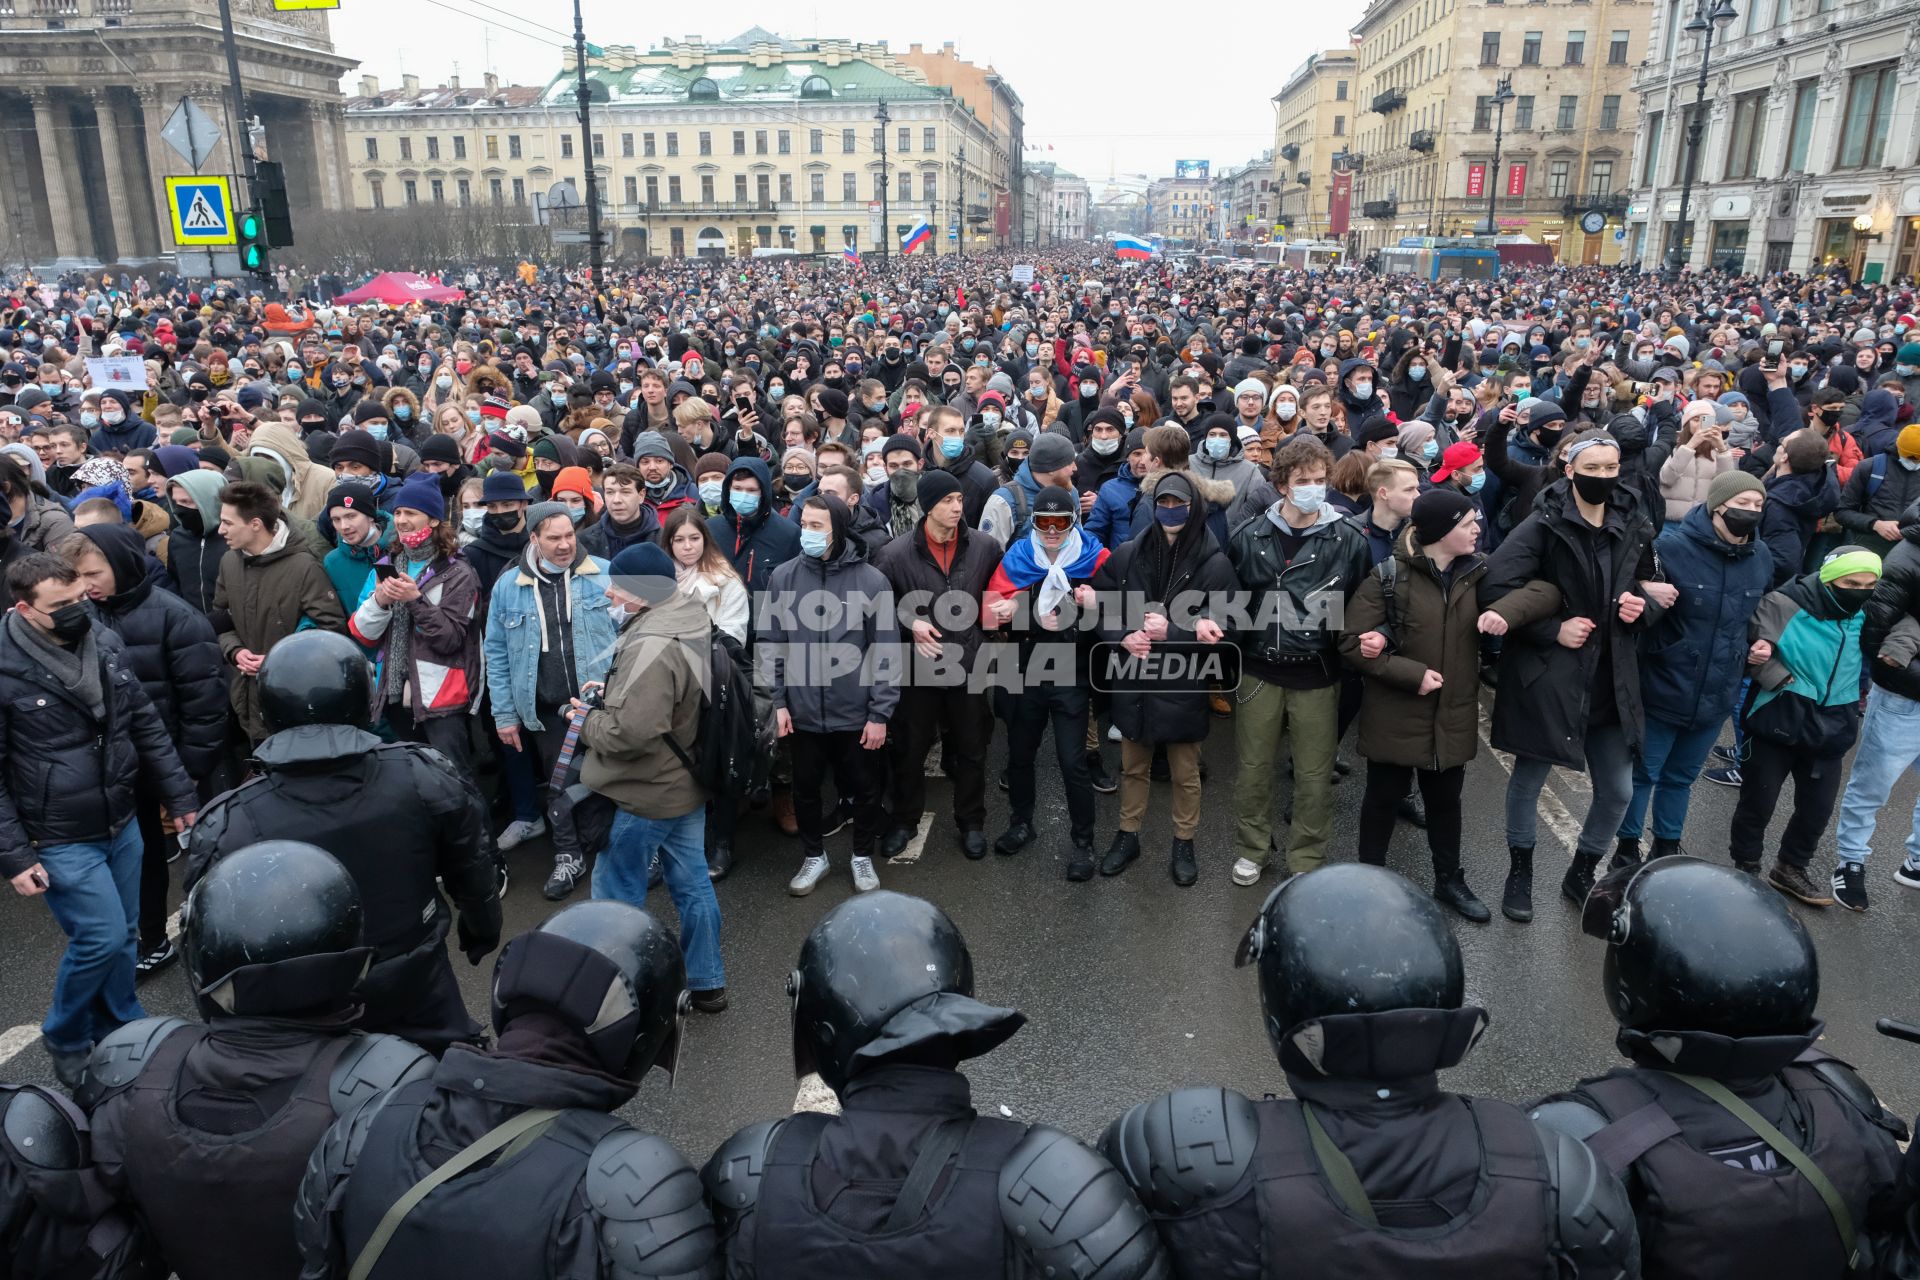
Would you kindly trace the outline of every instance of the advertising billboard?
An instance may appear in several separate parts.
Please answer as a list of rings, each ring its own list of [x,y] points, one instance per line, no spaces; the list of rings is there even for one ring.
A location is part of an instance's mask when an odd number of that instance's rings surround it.
[[[1176,160],[1174,168],[1174,176],[1176,180],[1193,179],[1207,180],[1210,174],[1210,160]]]

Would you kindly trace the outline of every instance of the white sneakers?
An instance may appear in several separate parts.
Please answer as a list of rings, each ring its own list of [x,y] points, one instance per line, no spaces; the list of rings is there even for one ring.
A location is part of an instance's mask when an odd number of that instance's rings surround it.
[[[877,874],[870,857],[855,856],[851,860],[852,881],[856,892],[864,893],[875,889],[880,885]]]
[[[1244,887],[1256,886],[1262,876],[1264,868],[1259,864],[1245,857],[1236,859],[1232,869],[1231,876],[1234,884]]]
[[[537,818],[533,820],[516,820],[499,833],[496,842],[499,849],[503,851],[510,851],[526,841],[539,837],[546,832],[545,820]]]
[[[791,896],[805,896],[811,893],[829,868],[828,859],[823,855],[806,857],[797,873],[789,883],[788,891]]]

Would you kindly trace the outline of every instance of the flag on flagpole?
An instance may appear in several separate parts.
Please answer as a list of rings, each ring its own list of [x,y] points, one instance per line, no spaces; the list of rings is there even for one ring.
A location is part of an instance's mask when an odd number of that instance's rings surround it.
[[[843,248],[843,258],[855,267],[863,266],[861,255],[855,246],[849,245]]]
[[[926,219],[921,219],[914,228],[901,238],[901,250],[903,255],[909,254],[922,244],[931,244],[932,230]]]

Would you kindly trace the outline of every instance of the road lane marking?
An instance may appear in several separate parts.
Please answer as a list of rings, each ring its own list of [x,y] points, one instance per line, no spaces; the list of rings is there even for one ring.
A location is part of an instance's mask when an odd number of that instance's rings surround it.
[[[0,1066],[5,1064],[39,1039],[41,1030],[37,1025],[23,1024],[0,1033]]]
[[[1539,815],[1570,855],[1577,849],[1582,823],[1576,820],[1563,802],[1548,787],[1543,787],[1538,801]],[[1489,751],[1511,778],[1512,772],[1512,756],[1493,748],[1490,735],[1490,714],[1484,702],[1480,705],[1480,734]]]
[[[921,859],[932,822],[932,812],[924,812],[913,837],[900,853],[884,861],[886,865],[905,865],[917,863]]]

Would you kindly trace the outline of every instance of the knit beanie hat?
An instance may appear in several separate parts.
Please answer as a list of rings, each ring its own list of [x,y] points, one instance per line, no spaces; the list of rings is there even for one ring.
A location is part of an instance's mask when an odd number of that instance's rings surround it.
[[[378,503],[371,485],[362,480],[342,480],[334,486],[327,496],[323,517],[330,518],[334,510],[342,508],[359,512],[377,521]]]
[[[1032,474],[1039,475],[1062,471],[1074,463],[1074,449],[1071,439],[1064,434],[1048,431],[1036,438],[1029,452],[1027,465]]]
[[[1879,576],[1884,571],[1881,556],[1858,545],[1848,544],[1835,548],[1823,561],[1819,570],[1819,578],[1822,583],[1830,583],[1850,574],[1866,572]]]
[[[599,511],[601,498],[593,489],[590,472],[583,466],[563,467],[556,475],[550,492],[556,496],[564,492],[574,493],[584,497],[591,511]]]
[[[400,488],[394,502],[394,508],[406,508],[417,511],[435,520],[445,520],[445,501],[438,477],[430,473],[419,472],[407,480]]]
[[[382,461],[378,443],[370,433],[358,429],[342,432],[330,455],[333,463],[354,462],[365,466],[376,473],[382,471]]]
[[[1899,347],[1896,354],[1896,362],[1901,365],[1920,366],[1920,342],[1908,342]]]
[[[696,480],[709,475],[724,475],[732,461],[725,454],[714,452],[699,455],[694,470],[694,475]]]
[[[672,461],[675,456],[664,435],[658,432],[649,431],[640,433],[635,439],[633,455],[635,461],[651,457],[658,457]]]
[[[962,491],[962,483],[950,472],[939,467],[921,474],[917,482],[916,498],[922,512],[928,512],[945,497]]]
[[[614,585],[621,591],[656,605],[671,597],[677,587],[677,575],[673,561],[659,545],[651,541],[644,540],[625,547],[610,560],[609,569]]]
[[[1717,474],[1709,484],[1705,504],[1709,512],[1717,511],[1734,497],[1742,493],[1751,492],[1765,494],[1764,486],[1758,478],[1746,472],[1735,470]]]
[[[447,465],[458,466],[461,462],[458,443],[451,436],[443,434],[435,434],[421,444],[418,451],[421,462],[439,462]]]
[[[1920,423],[1911,423],[1901,430],[1897,438],[1897,449],[1902,458],[1913,459],[1920,458]]]
[[[1415,537],[1422,546],[1430,546],[1444,538],[1456,528],[1462,520],[1478,508],[1473,501],[1458,490],[1447,486],[1436,486],[1421,494],[1414,502],[1411,515],[1411,520]]]

